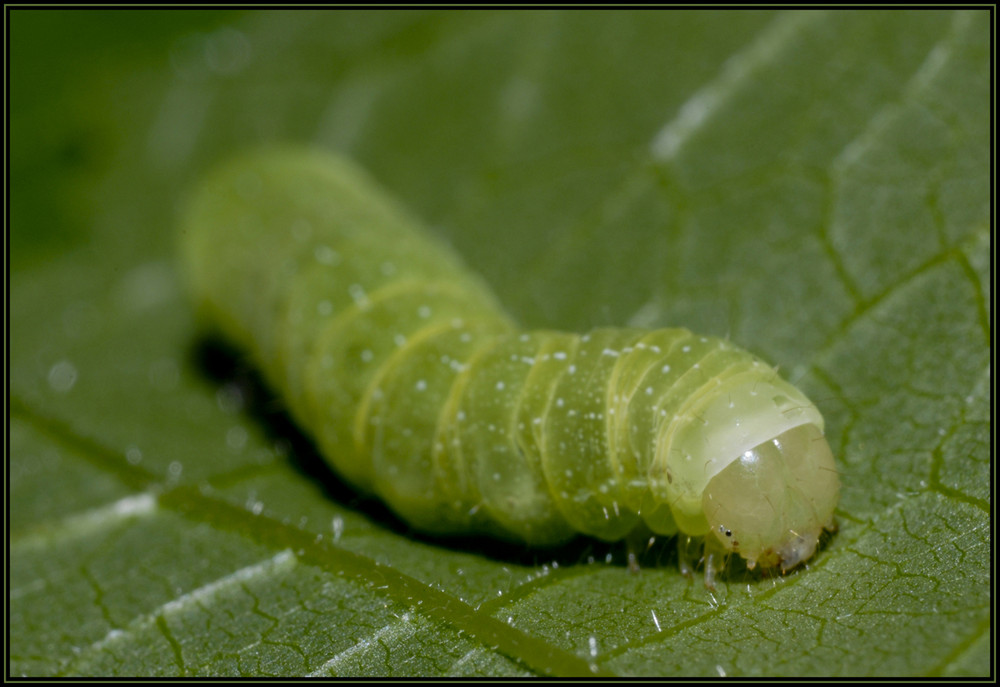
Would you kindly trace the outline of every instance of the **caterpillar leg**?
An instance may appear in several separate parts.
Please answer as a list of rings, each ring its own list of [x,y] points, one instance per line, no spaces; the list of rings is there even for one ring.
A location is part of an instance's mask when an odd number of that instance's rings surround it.
[[[693,578],[697,565],[703,565],[703,577],[705,588],[714,591],[716,574],[724,569],[730,553],[712,538],[687,536],[682,534],[677,537],[679,570],[685,577]]]
[[[648,552],[655,542],[656,537],[649,529],[643,526],[637,526],[625,538],[627,554],[628,568],[630,572],[636,574],[640,571],[639,557]]]
[[[693,578],[696,563],[700,555],[701,547],[700,541],[696,538],[687,535],[680,534],[677,539],[678,561],[679,569],[682,575],[689,578]]]
[[[724,570],[730,557],[732,554],[713,537],[705,537],[703,554],[704,570],[704,583],[706,588],[712,592],[715,588],[715,579],[716,573]]]

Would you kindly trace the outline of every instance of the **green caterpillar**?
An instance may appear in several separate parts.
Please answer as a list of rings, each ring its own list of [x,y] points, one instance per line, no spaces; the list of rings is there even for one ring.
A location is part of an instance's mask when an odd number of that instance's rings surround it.
[[[469,271],[449,248],[431,237],[363,171],[345,159],[303,150],[268,150],[241,157],[212,174],[195,197],[182,228],[183,257],[192,292],[205,319],[224,336],[250,352],[270,384],[279,390],[298,423],[309,430],[327,461],[356,488],[376,494],[414,528],[433,533],[483,532],[532,545],[552,545],[581,533],[612,542],[638,531],[706,537],[706,581],[711,583],[715,556],[737,551],[750,566],[791,568],[812,555],[823,528],[831,529],[840,484],[817,408],[773,369],[725,340],[694,335],[685,329],[598,329],[586,334],[519,330],[481,279]]]

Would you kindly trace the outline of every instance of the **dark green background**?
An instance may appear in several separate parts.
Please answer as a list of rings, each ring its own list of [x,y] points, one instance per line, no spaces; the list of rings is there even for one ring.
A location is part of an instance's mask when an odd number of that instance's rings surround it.
[[[13,675],[511,675],[597,671],[622,675],[986,675],[991,666],[990,295],[990,14],[985,11],[803,12],[354,12],[54,11],[8,9],[10,43],[10,195],[9,672]],[[447,542],[419,537],[336,482],[265,392],[246,383],[241,359],[203,347],[175,271],[173,227],[185,190],[218,158],[263,141],[307,142],[355,157],[453,243],[525,325],[579,329],[600,325],[682,326],[730,338],[782,368],[822,409],[844,482],[837,533],[805,569],[774,579],[734,566],[713,593],[680,576],[669,544],[657,543],[637,575],[627,570],[622,549],[581,541],[563,550],[533,552],[482,542]]]

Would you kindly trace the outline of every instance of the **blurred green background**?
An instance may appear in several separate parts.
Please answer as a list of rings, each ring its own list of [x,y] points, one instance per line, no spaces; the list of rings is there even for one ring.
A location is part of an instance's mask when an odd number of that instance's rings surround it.
[[[990,13],[983,11],[372,11],[8,10],[9,54],[9,675],[411,675],[982,676],[991,671],[990,236]],[[838,532],[807,567],[783,577],[762,577],[734,564],[713,593],[681,576],[668,541],[655,544],[637,575],[627,570],[623,548],[582,540],[558,551],[530,551],[479,541],[444,542],[413,534],[376,504],[339,485],[266,391],[247,383],[243,360],[203,345],[176,273],[173,231],[185,193],[214,161],[253,144],[300,141],[354,156],[460,251],[526,326],[583,329],[601,325],[680,326],[733,339],[778,366],[821,407],[844,481]]]

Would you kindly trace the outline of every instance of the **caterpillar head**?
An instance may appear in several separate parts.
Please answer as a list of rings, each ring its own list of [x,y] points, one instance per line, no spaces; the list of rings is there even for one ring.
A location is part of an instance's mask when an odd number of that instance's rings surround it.
[[[783,573],[813,555],[823,529],[832,529],[832,516],[839,490],[839,482],[830,449],[820,429],[815,424],[802,424],[747,450],[710,480],[704,492],[703,505],[710,532],[725,548],[744,556],[749,568],[780,566]]]
[[[752,371],[726,379],[695,400],[670,430],[665,448],[670,480],[668,500],[681,530],[689,534],[704,534],[710,541],[742,556],[750,568],[779,566],[784,573],[813,555],[822,531],[833,527],[833,512],[839,496],[839,480],[830,448],[823,434],[823,420],[815,406],[796,389],[772,373],[764,376],[756,366]]]

